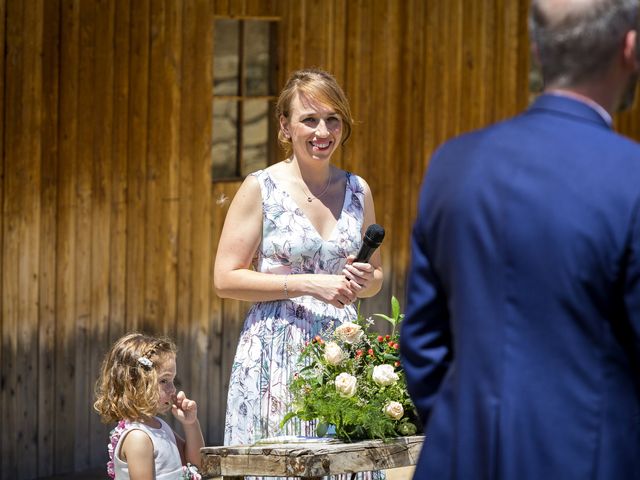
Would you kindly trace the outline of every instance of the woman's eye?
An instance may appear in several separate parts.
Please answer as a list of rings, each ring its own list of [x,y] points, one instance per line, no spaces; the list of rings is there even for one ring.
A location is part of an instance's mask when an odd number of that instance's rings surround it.
[[[303,123],[308,124],[314,124],[316,121],[316,119],[309,117],[310,118],[305,118],[303,121]]]

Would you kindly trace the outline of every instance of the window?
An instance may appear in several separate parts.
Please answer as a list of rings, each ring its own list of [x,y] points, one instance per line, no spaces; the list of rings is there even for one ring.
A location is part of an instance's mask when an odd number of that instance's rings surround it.
[[[274,118],[276,74],[276,56],[277,20],[219,18],[215,20],[214,31],[212,158],[212,179],[217,180],[236,180],[244,177],[251,172],[273,163],[277,154],[276,123]]]

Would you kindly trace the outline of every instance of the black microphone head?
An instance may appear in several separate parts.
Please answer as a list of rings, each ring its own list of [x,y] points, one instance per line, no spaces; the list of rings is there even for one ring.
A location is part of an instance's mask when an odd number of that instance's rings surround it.
[[[371,247],[375,248],[379,247],[383,240],[385,235],[385,231],[383,227],[377,224],[371,224],[367,229],[363,238],[363,242]]]

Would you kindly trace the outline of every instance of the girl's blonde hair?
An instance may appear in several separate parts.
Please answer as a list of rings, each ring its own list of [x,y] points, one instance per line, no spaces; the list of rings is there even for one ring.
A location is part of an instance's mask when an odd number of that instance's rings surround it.
[[[276,118],[279,123],[281,116],[289,120],[292,102],[297,92],[312,100],[330,106],[342,118],[343,127],[342,146],[350,136],[354,121],[352,117],[348,100],[344,92],[332,75],[325,71],[317,69],[305,69],[294,72],[289,78],[278,99],[276,106]],[[278,139],[288,158],[292,152],[292,140],[286,136],[283,131],[279,128]]]
[[[100,375],[95,386],[95,392],[96,400],[93,406],[106,424],[120,419],[137,420],[155,415],[158,411],[159,393],[157,373],[157,368],[159,364],[171,355],[176,355],[176,346],[170,339],[149,336],[139,333],[130,333],[117,340],[106,355],[102,363]]]

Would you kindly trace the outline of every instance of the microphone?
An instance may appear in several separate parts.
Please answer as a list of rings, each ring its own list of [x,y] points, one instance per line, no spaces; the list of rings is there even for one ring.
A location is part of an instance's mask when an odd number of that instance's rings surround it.
[[[377,224],[372,224],[367,229],[363,238],[362,245],[358,253],[354,262],[368,263],[369,260],[374,251],[381,245],[385,235],[385,231],[383,227]]]

